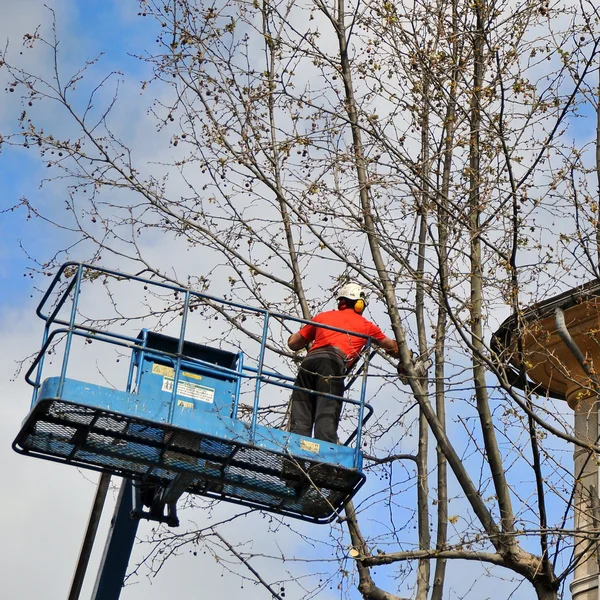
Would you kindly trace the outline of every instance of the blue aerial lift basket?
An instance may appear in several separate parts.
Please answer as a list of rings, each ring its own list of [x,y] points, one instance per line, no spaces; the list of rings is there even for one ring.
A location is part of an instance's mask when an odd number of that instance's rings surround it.
[[[373,411],[364,401],[368,358],[362,368],[360,400],[344,399],[355,407],[358,425],[345,444],[334,444],[291,433],[258,423],[260,393],[279,388],[293,390],[293,378],[266,368],[265,356],[271,325],[304,320],[253,308],[167,284],[80,263],[67,263],[59,270],[36,312],[45,322],[43,345],[25,379],[35,387],[31,410],[12,446],[17,452],[128,478],[133,482],[137,500],[136,515],[176,524],[175,502],[184,492],[232,502],[317,523],[327,523],[334,519],[366,480],[362,471],[361,428]],[[78,304],[83,286],[100,279],[115,286],[124,281],[139,283],[146,290],[174,293],[181,322],[178,337],[144,330],[135,337],[112,331],[83,317]],[[262,320],[253,364],[243,363],[246,355],[185,340],[189,314],[200,306],[248,312]],[[74,340],[112,344],[131,353],[128,376],[121,390],[66,377]],[[42,379],[45,364],[60,344],[65,347],[58,375]],[[253,390],[251,410],[242,411],[240,393],[243,382]],[[141,505],[151,509],[145,514]]]

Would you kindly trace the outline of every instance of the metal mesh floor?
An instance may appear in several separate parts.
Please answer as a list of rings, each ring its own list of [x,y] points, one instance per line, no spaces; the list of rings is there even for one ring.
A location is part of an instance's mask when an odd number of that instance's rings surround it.
[[[365,477],[361,472],[329,464],[297,459],[225,439],[217,439],[205,435],[58,400],[45,400],[38,403],[28,417],[13,445],[16,451],[78,466],[166,485],[182,472],[190,477],[187,492],[275,512],[313,522],[326,523],[334,519],[345,504],[363,484]]]

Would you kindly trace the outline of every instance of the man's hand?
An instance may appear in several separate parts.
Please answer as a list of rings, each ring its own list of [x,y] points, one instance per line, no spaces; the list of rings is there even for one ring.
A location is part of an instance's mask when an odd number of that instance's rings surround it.
[[[389,355],[395,358],[399,358],[399,348],[397,342],[393,339],[387,337],[379,343],[381,348]]]

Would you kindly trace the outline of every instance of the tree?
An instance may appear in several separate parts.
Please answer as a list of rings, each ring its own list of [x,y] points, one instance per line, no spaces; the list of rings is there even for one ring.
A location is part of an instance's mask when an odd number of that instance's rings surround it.
[[[92,259],[134,264],[147,273],[202,290],[212,283],[230,298],[309,318],[348,279],[364,284],[383,309],[399,346],[407,388],[395,378],[395,365],[381,362],[377,395],[387,398],[386,411],[367,435],[370,481],[381,475],[376,497],[387,498],[387,521],[374,526],[370,514],[383,518],[377,503],[347,507],[344,522],[353,549],[354,585],[366,600],[444,597],[447,561],[471,561],[500,567],[529,582],[540,599],[557,598],[576,561],[569,549],[570,478],[552,456],[556,445],[575,442],[570,423],[550,401],[512,388],[503,370],[494,363],[488,341],[501,317],[519,313],[526,304],[598,272],[598,188],[599,138],[580,144],[566,141],[579,119],[597,119],[598,10],[590,3],[561,7],[527,1],[518,7],[492,0],[403,3],[298,2],[261,0],[253,2],[141,1],[140,18],[153,19],[158,32],[155,50],[140,49],[140,57],[153,71],[141,89],[154,97],[149,110],[157,120],[157,140],[168,140],[170,158],[146,163],[110,123],[119,110],[116,72],[87,88],[86,72],[95,60],[66,80],[60,70],[40,75],[22,71],[5,52],[1,58],[24,102],[19,132],[5,135],[2,143],[36,149],[57,178],[67,178],[69,216],[62,224],[88,243]],[[177,275],[149,259],[143,240],[156,232],[179,239],[204,263],[202,274],[180,265]],[[35,106],[53,103],[68,113],[73,126],[65,134],[35,120]],[[381,585],[373,571],[384,564],[400,568],[402,584]],[[35,32],[25,39],[27,47],[47,46],[60,59],[58,40]],[[415,538],[400,542],[397,522],[417,521]],[[247,564],[248,558],[216,531],[222,551]],[[433,357],[433,365],[423,377],[417,373],[411,349],[422,359]],[[165,536],[163,544],[178,544],[198,537]],[[415,452],[400,452],[405,431]],[[41,218],[43,211],[23,198],[22,205]],[[289,360],[283,339],[269,341]],[[244,324],[224,313],[232,327],[244,331]],[[265,573],[254,576],[273,593]],[[348,555],[340,556],[340,572],[343,576]],[[49,260],[42,268],[51,272],[57,261]],[[399,489],[412,500],[398,502]]]

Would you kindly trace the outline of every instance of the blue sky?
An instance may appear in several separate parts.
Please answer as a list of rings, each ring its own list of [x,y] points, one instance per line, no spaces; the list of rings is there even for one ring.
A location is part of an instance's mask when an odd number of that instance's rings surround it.
[[[114,69],[126,67],[132,78],[142,79],[142,63],[130,56],[138,43],[152,33],[137,16],[136,3],[91,0],[81,3],[66,1],[45,3],[55,11],[60,53],[66,74],[80,67],[84,60],[91,60],[102,54],[100,69],[104,72]],[[22,207],[16,211],[0,213],[0,308],[22,305],[22,297],[31,287],[31,280],[22,276],[31,265],[26,253],[43,261],[68,238],[67,234],[34,219],[26,221],[27,211]],[[22,149],[4,147],[1,156],[0,187],[2,191],[0,206],[2,211],[17,205],[23,197],[31,199],[35,205],[44,207],[51,214],[62,211],[61,186],[47,184],[40,188],[40,180],[46,175],[44,165],[36,154]],[[43,6],[43,2],[28,0],[17,3],[2,0],[1,5],[4,16],[0,29],[2,47],[8,39],[8,55],[17,65],[34,70],[49,66],[49,54],[39,47],[34,51],[22,49],[22,36],[42,25],[44,34],[50,37],[51,11]],[[22,109],[17,94],[4,93],[9,75],[4,71],[0,73],[4,97],[0,109],[0,123],[5,131],[16,128],[16,120]]]

